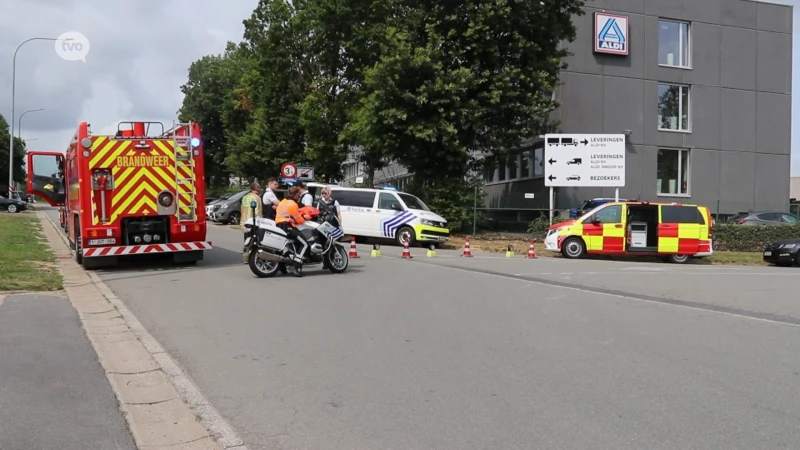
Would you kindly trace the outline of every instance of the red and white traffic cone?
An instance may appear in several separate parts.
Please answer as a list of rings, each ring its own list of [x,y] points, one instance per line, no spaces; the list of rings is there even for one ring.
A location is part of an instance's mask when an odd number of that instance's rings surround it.
[[[411,259],[413,258],[410,252],[408,241],[408,239],[407,238],[404,242],[402,257],[404,259]]]
[[[349,253],[348,257],[351,258],[360,258],[357,251],[356,243],[356,239],[353,235],[351,242],[351,244]]]
[[[470,239],[468,236],[465,241],[462,257],[472,257],[470,243]]]
[[[534,244],[535,240],[531,240],[530,243],[528,253],[526,257],[526,259],[537,259],[535,252]]]

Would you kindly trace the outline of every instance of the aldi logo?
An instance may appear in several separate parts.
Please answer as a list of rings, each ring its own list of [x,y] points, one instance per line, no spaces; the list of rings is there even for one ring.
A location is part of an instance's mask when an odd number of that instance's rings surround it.
[[[628,16],[616,15],[596,12],[594,18],[594,52],[599,53],[622,55],[629,55],[628,39],[629,35],[629,20]]]

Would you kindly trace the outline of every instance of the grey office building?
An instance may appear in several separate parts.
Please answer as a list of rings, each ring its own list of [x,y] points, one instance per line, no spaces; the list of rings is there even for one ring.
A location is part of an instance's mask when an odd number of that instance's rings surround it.
[[[575,17],[578,38],[567,47],[574,54],[566,59],[568,67],[561,75],[562,84],[555,94],[562,105],[551,116],[560,121],[560,133],[627,133],[626,185],[620,189],[620,198],[702,204],[721,216],[752,210],[788,211],[791,149],[792,7],[771,2],[744,0],[586,0],[585,15]],[[490,160],[484,175],[486,179],[487,206],[499,213],[506,211],[506,221],[526,221],[532,210],[548,208],[548,188],[544,188],[543,148],[541,139],[535,139],[511,160]],[[578,208],[585,199],[614,196],[614,188],[556,188],[556,209]]]

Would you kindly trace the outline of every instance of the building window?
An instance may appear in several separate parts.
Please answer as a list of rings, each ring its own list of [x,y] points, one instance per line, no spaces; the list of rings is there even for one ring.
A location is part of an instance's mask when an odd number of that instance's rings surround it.
[[[518,167],[517,162],[519,155],[515,154],[510,154],[507,165],[508,171],[508,181],[513,180],[518,178],[517,167]]]
[[[543,177],[544,175],[543,170],[544,146],[537,146],[534,150],[534,168],[533,177]]]
[[[659,84],[658,89],[658,128],[661,130],[686,131],[690,131],[689,102],[689,87],[680,85]]]
[[[685,22],[681,22],[668,20],[659,20],[659,28],[658,61],[659,65],[674,67],[685,68],[689,68],[689,24]]]
[[[660,195],[688,195],[689,189],[688,185],[690,164],[689,150],[659,149],[657,156],[657,193]]]
[[[495,173],[496,163],[495,165],[496,160],[494,156],[490,156],[485,158],[484,165],[484,178],[485,182],[490,183],[495,181]]]
[[[520,174],[520,178],[527,178],[531,177],[532,150],[525,150],[521,155]]]
[[[497,161],[498,175],[497,181],[501,182],[506,180],[506,161],[505,157],[497,157]]]

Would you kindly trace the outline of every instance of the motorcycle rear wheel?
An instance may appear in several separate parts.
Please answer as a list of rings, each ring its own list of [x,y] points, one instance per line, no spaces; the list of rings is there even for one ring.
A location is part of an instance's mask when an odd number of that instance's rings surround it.
[[[258,250],[253,249],[248,256],[248,264],[252,272],[259,278],[268,278],[273,276],[279,271],[280,263],[276,262],[262,260],[258,258]]]

